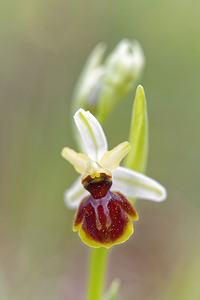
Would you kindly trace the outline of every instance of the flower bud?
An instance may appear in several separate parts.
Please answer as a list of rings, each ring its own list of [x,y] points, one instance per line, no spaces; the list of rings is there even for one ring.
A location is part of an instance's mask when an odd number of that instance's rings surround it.
[[[121,97],[128,93],[133,86],[135,82],[138,78],[143,68],[144,64],[144,57],[143,52],[138,42],[134,41],[132,42],[128,40],[122,40],[111,54],[107,59],[105,65],[106,69],[105,80],[106,84],[112,86],[112,88],[117,90],[119,97]]]
[[[90,56],[81,75],[77,86],[75,90],[73,104],[73,111],[81,107],[87,110],[89,109],[93,114],[97,115],[100,120],[102,121],[109,115],[120,99],[129,93],[138,79],[144,65],[144,57],[143,52],[138,42],[126,40],[122,40],[104,62],[102,62],[105,51],[105,44],[98,44]]]
[[[83,70],[81,74],[75,90],[72,103],[73,105],[73,111],[74,111],[81,107],[87,109],[88,109],[93,112],[96,106],[96,100],[98,97],[99,90],[101,90],[101,87],[102,77],[105,72],[104,67],[101,63],[102,63],[104,52],[105,54],[105,46],[103,43],[99,43],[94,49],[90,55]]]

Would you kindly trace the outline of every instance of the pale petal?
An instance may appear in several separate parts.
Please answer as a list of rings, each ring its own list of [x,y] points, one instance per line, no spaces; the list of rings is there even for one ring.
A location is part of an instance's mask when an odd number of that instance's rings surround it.
[[[82,153],[78,153],[75,151],[69,148],[65,147],[66,148],[63,148],[61,155],[72,164],[77,172],[81,174],[85,172],[87,168],[87,164],[90,159],[85,155]]]
[[[107,151],[102,158],[100,162],[101,165],[105,168],[112,170],[116,169],[119,165],[124,156],[129,152],[130,148],[130,144],[127,142],[123,142],[114,148],[110,151]]]
[[[82,141],[83,147],[87,155],[93,160],[99,162],[102,157],[107,150],[107,141],[105,135],[101,126],[97,119],[88,111],[85,111],[84,109],[80,109],[75,113],[74,118],[75,122],[81,137]]]
[[[102,173],[107,174],[111,179],[112,177],[112,175],[110,170],[103,168],[101,168],[103,167],[96,162],[91,160],[88,162],[88,166],[86,171],[83,176],[83,180],[84,179],[89,176],[94,179],[95,178],[100,177]]]
[[[120,192],[125,195],[124,196],[132,198],[141,199],[145,199],[154,201],[159,202],[165,200],[167,194],[165,188],[156,181],[142,174],[132,170],[123,167],[119,167],[113,171],[114,182],[112,187],[111,190]]]
[[[79,204],[84,197],[89,196],[89,193],[84,189],[82,184],[82,180],[81,175],[73,184],[70,188],[65,191],[64,196],[64,201],[67,207],[74,209],[78,207]]]

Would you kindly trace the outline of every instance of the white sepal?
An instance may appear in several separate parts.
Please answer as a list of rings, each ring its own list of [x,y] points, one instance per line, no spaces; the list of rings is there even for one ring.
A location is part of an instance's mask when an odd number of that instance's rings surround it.
[[[107,141],[103,130],[100,124],[96,118],[88,111],[85,111],[84,109],[80,109],[75,113],[74,118],[75,122],[81,137],[82,143],[84,149],[86,154],[93,160],[99,162],[102,157],[107,150]]]
[[[69,189],[66,190],[64,194],[64,201],[67,207],[72,209],[76,209],[81,201],[84,197],[89,196],[89,194],[84,188],[82,184],[82,176],[79,176],[78,178]]]
[[[165,188],[156,181],[142,174],[132,170],[123,167],[119,167],[113,171],[114,182],[112,188],[110,188],[114,191],[118,191],[125,195],[124,196],[132,198],[141,199],[151,200],[156,202],[160,202],[165,200],[167,194]]]

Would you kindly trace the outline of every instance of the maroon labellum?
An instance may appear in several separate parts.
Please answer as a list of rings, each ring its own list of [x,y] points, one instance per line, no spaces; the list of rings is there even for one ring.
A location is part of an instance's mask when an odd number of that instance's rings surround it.
[[[127,240],[133,232],[132,220],[138,220],[138,214],[130,203],[120,192],[110,191],[112,184],[111,176],[101,173],[99,177],[95,177],[94,180],[90,175],[83,179],[84,188],[89,191],[91,195],[83,199],[80,204],[77,211],[74,222],[74,231],[79,230],[79,234],[83,241],[87,244],[94,247],[99,247],[103,246],[109,248],[115,244],[121,243]]]

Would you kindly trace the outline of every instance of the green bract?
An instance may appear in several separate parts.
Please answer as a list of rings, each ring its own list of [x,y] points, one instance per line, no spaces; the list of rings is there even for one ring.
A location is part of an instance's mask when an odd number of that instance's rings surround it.
[[[125,166],[138,172],[144,173],[145,172],[148,153],[148,119],[147,114],[146,101],[143,86],[139,85],[136,92],[136,95],[133,107],[131,124],[130,129],[129,142],[131,146],[131,150],[127,155],[125,159]]]

